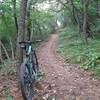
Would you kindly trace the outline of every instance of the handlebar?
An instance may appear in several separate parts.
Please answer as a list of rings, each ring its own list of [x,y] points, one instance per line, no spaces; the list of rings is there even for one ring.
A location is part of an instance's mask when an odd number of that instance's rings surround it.
[[[41,40],[38,40],[34,41],[26,41],[28,42],[24,41],[19,42],[19,44],[32,44],[43,41]]]
[[[34,41],[26,41],[28,42],[24,41],[19,42],[21,48],[25,49],[26,48],[26,44],[34,44],[38,42],[41,42],[43,40],[38,40]]]

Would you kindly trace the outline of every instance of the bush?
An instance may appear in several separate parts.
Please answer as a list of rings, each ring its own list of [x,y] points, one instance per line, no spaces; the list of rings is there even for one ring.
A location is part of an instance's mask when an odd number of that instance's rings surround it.
[[[94,69],[96,69],[95,71],[95,75],[98,75],[98,73],[97,69],[100,69],[100,45],[99,47],[100,43],[100,39],[97,38],[99,37],[92,38],[94,39],[89,38],[88,41],[89,42],[88,45],[85,45],[83,44],[81,39],[77,33],[78,33],[77,31],[71,28],[67,28],[67,29],[62,30],[62,32],[60,32],[59,40],[57,52],[61,54],[62,56],[63,54],[63,56],[68,63],[75,63],[73,64],[77,63],[81,65],[81,68],[86,69],[90,69],[94,71]]]

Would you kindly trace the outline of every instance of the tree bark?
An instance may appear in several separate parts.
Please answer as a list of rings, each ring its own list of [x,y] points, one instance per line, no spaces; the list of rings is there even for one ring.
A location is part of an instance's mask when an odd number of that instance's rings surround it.
[[[18,31],[17,44],[17,51],[16,52],[17,60],[18,68],[20,66],[22,61],[23,61],[23,51],[21,47],[20,46],[19,42],[25,41],[24,40],[25,26],[26,10],[27,6],[27,0],[21,0],[20,7],[20,15],[18,25]]]
[[[87,14],[88,4],[88,0],[83,0],[83,40],[84,44],[88,44],[88,42],[87,37],[88,39],[87,32],[87,21],[88,17]]]
[[[31,23],[31,17],[30,13],[31,15],[31,10],[32,0],[28,0],[27,7],[27,28],[28,40],[32,39],[31,38],[30,35],[31,37],[31,26],[32,28]]]
[[[96,10],[97,18],[99,18],[100,20],[100,1],[98,0],[94,0],[96,7],[95,6]]]
[[[18,33],[18,24],[16,11],[16,0],[12,0],[13,6],[13,14],[15,23],[16,29],[16,33]]]

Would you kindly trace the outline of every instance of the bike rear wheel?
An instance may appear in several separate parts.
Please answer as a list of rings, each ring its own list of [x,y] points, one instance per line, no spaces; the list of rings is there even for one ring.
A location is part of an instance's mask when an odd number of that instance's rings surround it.
[[[24,99],[25,100],[32,100],[32,97],[33,93],[32,95],[33,89],[33,83],[31,78],[30,78],[28,69],[26,64],[22,63],[20,67],[19,74],[20,87],[21,89],[22,95]]]
[[[38,60],[35,50],[34,49],[32,57],[33,64],[33,68],[37,74],[38,70],[39,72],[39,67]]]

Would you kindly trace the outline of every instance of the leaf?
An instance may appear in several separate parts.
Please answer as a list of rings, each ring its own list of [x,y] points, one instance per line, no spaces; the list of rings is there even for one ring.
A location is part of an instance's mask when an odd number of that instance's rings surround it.
[[[13,100],[13,97],[12,96],[8,96],[6,100]]]

